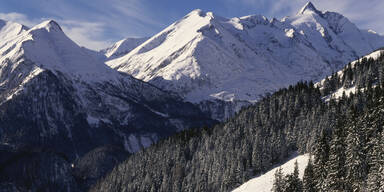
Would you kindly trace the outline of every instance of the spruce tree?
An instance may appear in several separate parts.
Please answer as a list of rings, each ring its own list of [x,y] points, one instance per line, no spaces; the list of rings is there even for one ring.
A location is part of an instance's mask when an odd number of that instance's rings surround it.
[[[275,192],[285,192],[285,181],[284,176],[282,170],[282,169],[280,166],[276,171],[274,175],[274,181],[272,191]]]
[[[334,191],[343,192],[347,190],[346,184],[345,157],[345,142],[344,123],[343,118],[340,118],[333,132],[333,137],[330,145],[329,158],[327,167],[328,171],[327,177],[324,185],[322,186],[320,191]]]
[[[315,192],[317,191],[316,186],[314,172],[313,164],[312,163],[312,159],[310,155],[307,166],[304,172],[303,181],[303,191],[306,192]]]
[[[371,192],[378,191],[384,191],[384,132],[381,133],[381,134],[374,138],[372,140],[373,146],[374,144],[372,155],[372,161],[371,163],[372,165],[369,171],[367,182],[368,191],[373,191]]]
[[[302,182],[299,177],[299,173],[298,164],[296,160],[294,166],[294,171],[293,173],[286,176],[285,182],[285,192],[302,192],[303,190],[303,186]]]
[[[314,176],[315,180],[314,180],[317,190],[321,189],[325,180],[327,176],[327,163],[329,156],[329,145],[328,140],[329,138],[327,133],[323,130],[319,139],[317,140],[314,152],[314,164],[313,168],[314,172]]]
[[[346,142],[346,178],[348,183],[348,187],[349,187],[351,191],[362,191],[364,185],[364,181],[366,177],[367,166],[366,157],[364,150],[365,143],[364,138],[364,134],[362,126],[358,121],[358,118],[356,110],[357,109],[351,108],[348,113],[347,133]]]

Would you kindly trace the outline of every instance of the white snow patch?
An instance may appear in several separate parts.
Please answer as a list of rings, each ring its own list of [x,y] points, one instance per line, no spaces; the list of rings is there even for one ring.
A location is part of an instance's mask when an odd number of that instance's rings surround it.
[[[352,65],[353,63],[353,65],[359,61],[361,62],[363,58],[369,59],[370,58],[374,59],[375,60],[379,58],[380,56],[384,55],[384,50],[378,50],[376,51],[375,51],[369,54],[358,60],[351,62]]]
[[[343,88],[345,87],[340,88],[336,91],[333,93],[329,95],[324,97],[323,99],[327,102],[331,99],[338,99],[342,97],[344,92],[345,94],[345,96],[348,97],[352,94],[355,94],[356,92],[356,87],[355,86],[348,88]]]
[[[13,97],[18,95],[23,89],[25,84],[39,74],[44,71],[44,70],[38,67],[34,67],[34,69],[26,76],[18,87],[10,92],[11,94],[7,96],[7,98],[3,101],[1,102],[3,103],[7,101],[12,99]],[[19,74],[20,76],[23,74]],[[4,83],[6,83],[5,81]]]
[[[292,38],[294,37],[294,34],[295,30],[293,29],[285,29],[286,36]]]
[[[276,171],[279,167],[276,167],[266,173],[248,181],[239,187],[233,190],[232,192],[270,192],[273,186],[274,179],[274,175]],[[300,155],[293,158],[280,166],[282,168],[284,175],[288,174],[293,173],[294,169],[294,164],[296,160],[298,162],[299,172],[299,177],[302,178],[304,174],[304,171],[308,163],[309,158],[309,154],[304,154],[306,155]]]
[[[226,91],[221,91],[221,92],[209,95],[212,97],[216,98],[220,100],[227,101],[233,101],[235,98],[235,94],[233,93],[229,93]]]

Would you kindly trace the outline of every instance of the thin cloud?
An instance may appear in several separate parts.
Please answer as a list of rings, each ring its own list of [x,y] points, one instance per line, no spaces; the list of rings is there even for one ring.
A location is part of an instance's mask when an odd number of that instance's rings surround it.
[[[147,36],[152,35],[164,26],[164,25],[156,16],[152,14],[153,11],[147,1],[141,0],[112,0],[108,1],[100,0],[95,0],[90,3],[87,1],[83,1],[79,0],[74,3],[73,1],[56,1],[55,3],[45,2],[42,12],[43,11],[56,18],[60,18],[63,20],[79,20],[76,18],[80,18],[86,22],[103,24],[105,36],[109,39],[119,40],[128,36]],[[60,7],[60,9],[56,9],[56,7]],[[102,41],[102,38],[97,40]]]
[[[104,38],[104,31],[105,27],[103,23],[87,22],[83,21],[67,20],[58,20],[58,22],[61,26],[64,32],[74,41],[80,45],[85,47],[90,48],[97,50],[103,49],[111,44],[112,44],[112,42],[107,40],[100,40]]]
[[[42,20],[33,20],[29,19],[26,15],[20,13],[12,12],[10,13],[0,13],[0,19],[7,21],[9,21],[19,23],[29,27],[33,26],[39,23]]]

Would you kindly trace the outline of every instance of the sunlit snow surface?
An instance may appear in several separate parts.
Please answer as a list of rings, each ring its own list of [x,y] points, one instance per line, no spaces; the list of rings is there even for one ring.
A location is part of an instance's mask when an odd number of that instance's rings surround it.
[[[135,77],[154,84],[159,87],[178,93],[189,101],[197,103],[204,100],[220,99],[226,101],[242,100],[249,101],[255,101],[266,93],[295,83],[300,80],[311,80],[318,81],[335,71],[340,70],[347,63],[384,45],[384,37],[370,31],[360,30],[346,18],[338,13],[318,11],[313,5],[307,4],[296,15],[277,20],[258,15],[254,15],[230,19],[219,16],[213,13],[196,9],[125,55],[107,62],[110,66]]]
[[[285,175],[288,174],[292,173],[294,169],[294,164],[296,160],[298,162],[299,172],[299,177],[302,178],[304,174],[304,171],[306,167],[308,162],[309,156],[308,154],[304,154],[306,155],[302,155],[296,156],[285,163],[271,170],[266,173],[252,179],[243,184],[239,187],[233,190],[232,192],[270,192],[273,186],[274,179],[274,175],[277,169],[280,167],[282,168]]]
[[[150,38],[127,38],[117,42],[110,47],[100,51],[105,54],[105,55],[108,59],[109,60],[116,58],[128,53],[135,48]]]
[[[136,79],[129,75],[123,74],[111,68],[104,63],[106,57],[101,53],[80,47],[65,35],[60,26],[53,20],[45,21],[31,28],[26,27],[20,24],[0,20],[0,76],[0,105],[10,101],[23,93],[28,94],[29,88],[34,87],[40,95],[34,98],[35,102],[44,102],[48,90],[44,85],[40,85],[39,78],[49,77],[57,80],[68,89],[67,93],[73,98],[79,114],[87,114],[86,120],[91,127],[98,127],[103,124],[111,124],[116,121],[123,126],[128,126],[138,115],[134,106],[138,105],[148,110],[149,114],[163,118],[169,117],[161,108],[155,109],[152,103],[169,100],[174,101],[174,97],[154,86]],[[116,129],[116,134],[125,139],[125,148],[132,152],[149,145],[158,139],[156,134],[148,133],[127,135]],[[54,118],[63,119],[63,110],[61,103],[55,103],[49,100],[49,104],[54,105],[54,109],[45,109],[46,105],[41,108],[34,108],[37,118],[38,110],[55,111],[51,114],[46,114],[50,129],[42,135],[56,134],[58,125]],[[184,124],[180,123],[178,118],[168,120],[168,124],[176,123],[174,128],[181,130],[186,128]],[[68,138],[72,139],[71,122],[67,121],[64,126],[68,129]]]

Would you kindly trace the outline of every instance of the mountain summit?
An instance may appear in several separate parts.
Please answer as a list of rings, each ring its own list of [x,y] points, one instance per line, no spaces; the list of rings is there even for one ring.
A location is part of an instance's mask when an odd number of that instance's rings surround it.
[[[109,66],[167,90],[176,92],[187,100],[196,103],[203,103],[204,109],[210,111],[221,110],[221,113],[233,113],[233,105],[239,106],[259,99],[264,94],[294,83],[300,80],[318,80],[341,68],[347,63],[384,45],[384,37],[358,28],[346,18],[340,14],[332,12],[319,12],[312,3],[308,3],[294,16],[286,17],[280,20],[274,19],[270,20],[263,16],[253,15],[228,19],[209,12],[195,10],[154,36],[125,55],[107,62]],[[217,106],[217,101],[231,103],[231,108]],[[214,106],[208,107],[214,102]],[[210,101],[208,105],[205,101]],[[226,115],[221,118],[229,117]]]
[[[321,11],[317,10],[313,4],[312,2],[309,2],[303,6],[298,13],[299,14],[303,14],[307,11],[311,11],[317,13],[317,14],[321,14]]]

